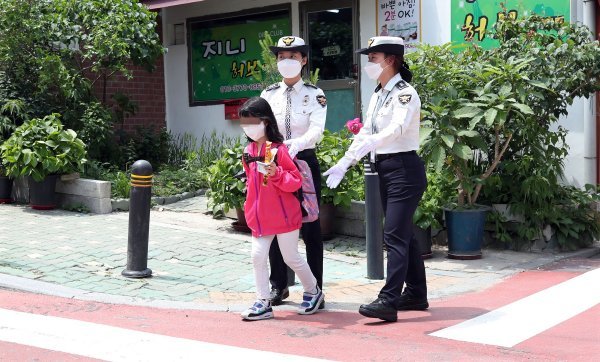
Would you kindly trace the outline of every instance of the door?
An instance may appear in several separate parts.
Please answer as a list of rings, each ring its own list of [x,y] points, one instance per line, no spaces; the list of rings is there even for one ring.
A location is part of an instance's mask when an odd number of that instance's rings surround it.
[[[358,43],[357,0],[332,0],[330,1],[308,1],[300,3],[301,27],[302,36],[309,45],[308,65],[311,71],[319,70],[319,80],[317,84],[325,93],[328,107],[326,124],[326,128],[332,131],[339,131],[347,121],[360,115],[360,101],[358,75],[358,56],[355,52]]]

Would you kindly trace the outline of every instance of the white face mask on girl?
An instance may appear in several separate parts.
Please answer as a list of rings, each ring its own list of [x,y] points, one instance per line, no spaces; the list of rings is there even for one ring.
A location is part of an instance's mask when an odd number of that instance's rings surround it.
[[[251,139],[255,141],[265,136],[265,126],[264,122],[260,122],[259,124],[253,124],[241,125],[242,128],[245,134]]]
[[[301,72],[302,66],[301,62],[297,60],[291,59],[284,59],[277,62],[277,66],[280,73],[284,78],[293,78],[297,76]]]
[[[379,78],[382,73],[384,69],[386,69],[389,65],[385,67],[382,67],[381,63],[379,63],[367,62],[367,63],[363,68],[367,74],[368,77],[373,80],[377,80]]]

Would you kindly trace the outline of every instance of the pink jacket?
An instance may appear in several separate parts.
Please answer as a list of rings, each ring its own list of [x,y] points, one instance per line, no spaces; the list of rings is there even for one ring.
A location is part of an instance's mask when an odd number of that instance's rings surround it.
[[[302,186],[302,177],[292,160],[285,145],[273,143],[271,149],[278,149],[276,157],[277,170],[275,175],[269,178],[266,186],[262,185],[264,175],[258,171],[256,161],[248,164],[242,160],[247,178],[247,192],[244,207],[246,222],[252,231],[252,235],[256,237],[280,234],[300,229],[302,222],[300,203],[293,193]],[[244,151],[249,153],[251,157],[264,156],[265,148],[264,143],[261,149],[257,151],[257,143],[251,142]]]

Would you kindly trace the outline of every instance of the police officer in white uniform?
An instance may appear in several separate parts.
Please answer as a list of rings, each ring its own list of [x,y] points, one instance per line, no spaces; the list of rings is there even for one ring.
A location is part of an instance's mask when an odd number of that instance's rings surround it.
[[[284,36],[278,40],[277,46],[269,47],[277,58],[277,67],[283,78],[281,82],[269,86],[261,93],[261,97],[267,100],[272,109],[291,156],[306,161],[311,170],[318,201],[320,202],[321,192],[321,174],[315,151],[316,144],[321,140],[325,125],[327,109],[326,98],[322,90],[317,87],[302,80],[301,73],[303,66],[307,64],[308,47],[302,38],[292,36]],[[306,246],[307,261],[313,274],[317,280],[319,286],[322,290],[323,258],[323,246],[319,219],[313,222],[303,224],[301,229],[302,237]],[[271,298],[273,305],[278,305],[290,295],[287,286],[287,267],[284,262],[277,243],[271,243],[270,255],[271,274],[270,279],[272,287]],[[323,308],[324,303],[319,307]]]
[[[397,321],[397,310],[424,310],[428,308],[425,270],[421,252],[413,235],[412,218],[427,184],[424,164],[416,152],[419,146],[420,100],[416,91],[409,83],[412,77],[407,65],[404,61],[404,44],[401,37],[379,36],[370,39],[367,48],[360,49],[356,52],[368,55],[368,64],[363,68],[368,77],[378,81],[378,85],[369,103],[364,126],[354,140],[342,159],[323,174],[328,177],[326,184],[333,189],[339,184],[348,168],[367,155],[379,174],[380,192],[385,215],[384,230],[384,242],[387,248],[387,272],[386,283],[380,292],[377,299],[371,303],[360,306],[359,313],[365,316],[390,321]]]

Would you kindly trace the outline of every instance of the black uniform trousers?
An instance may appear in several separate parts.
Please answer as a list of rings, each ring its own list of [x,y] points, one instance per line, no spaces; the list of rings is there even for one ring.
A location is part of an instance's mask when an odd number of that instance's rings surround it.
[[[316,279],[319,287],[322,288],[323,260],[323,243],[321,233],[320,218],[310,223],[303,223],[301,229],[302,238],[306,246],[307,263]],[[287,266],[284,261],[280,251],[278,243],[272,241],[269,253],[269,258],[271,271],[270,280],[272,287],[280,290],[287,287]],[[298,159],[306,161],[311,170],[318,201],[320,205],[321,193],[321,173],[314,149],[310,149],[299,152],[297,156]]]
[[[425,269],[420,249],[413,235],[413,215],[422,196],[427,186],[424,164],[415,151],[384,155],[377,155],[376,166],[380,183],[380,193],[385,216],[384,227],[384,242],[387,248],[387,271],[386,282],[379,294],[379,298],[385,299],[394,306],[398,306],[405,282],[406,282],[406,292],[416,298],[427,297],[427,291]]]

